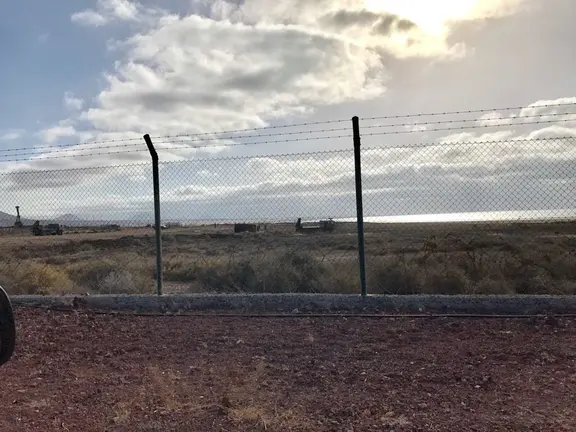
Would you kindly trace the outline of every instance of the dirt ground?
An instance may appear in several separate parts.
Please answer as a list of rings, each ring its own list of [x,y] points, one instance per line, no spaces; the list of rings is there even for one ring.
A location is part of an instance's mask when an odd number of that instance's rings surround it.
[[[58,312],[17,308],[18,340],[16,356],[0,370],[0,430],[5,432],[62,431],[480,431],[576,431],[576,321],[567,319],[427,319],[176,317],[144,317],[101,315],[81,312]]]

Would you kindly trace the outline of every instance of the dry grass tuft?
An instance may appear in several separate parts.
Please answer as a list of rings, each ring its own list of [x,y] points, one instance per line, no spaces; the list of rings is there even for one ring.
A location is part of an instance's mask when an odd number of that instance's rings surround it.
[[[266,429],[270,426],[270,421],[267,417],[266,412],[262,408],[258,407],[250,406],[245,407],[228,409],[228,415],[231,420],[236,423],[248,423],[255,427],[261,427]]]
[[[0,276],[1,284],[7,286],[12,294],[29,294],[52,295],[73,292],[75,291],[73,282],[65,271],[55,266],[29,261],[18,262],[16,261],[9,261],[0,267]]]
[[[573,232],[572,226],[506,224],[488,226],[459,224],[419,225],[386,225],[372,226],[368,223],[366,237],[367,279],[369,292],[376,294],[414,294],[418,293],[457,294],[576,294],[576,238],[566,234]],[[270,226],[268,232],[239,235],[215,231],[222,228],[196,228],[165,235],[163,271],[165,280],[180,292],[358,293],[360,289],[356,239],[351,226],[331,234],[295,235],[291,228]],[[71,292],[110,293],[152,293],[154,289],[154,245],[151,237],[107,234],[106,238],[71,237],[59,240],[0,239],[0,284],[15,294],[57,294]]]

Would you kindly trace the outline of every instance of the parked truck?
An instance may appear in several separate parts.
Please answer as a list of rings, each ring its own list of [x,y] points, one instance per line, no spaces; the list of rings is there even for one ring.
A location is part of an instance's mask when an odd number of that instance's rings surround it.
[[[35,222],[32,226],[32,233],[34,236],[55,235],[63,235],[63,230],[60,224],[56,223],[52,223],[45,225],[47,226],[42,226],[39,221],[35,221]]]
[[[331,232],[335,229],[336,225],[335,221],[331,218],[326,220],[315,221],[303,222],[301,218],[298,218],[295,228],[296,228],[296,232],[315,232],[320,231],[327,232]]]

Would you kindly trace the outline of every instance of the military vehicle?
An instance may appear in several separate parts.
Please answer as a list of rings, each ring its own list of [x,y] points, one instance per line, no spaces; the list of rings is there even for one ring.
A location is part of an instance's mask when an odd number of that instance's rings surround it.
[[[63,231],[61,225],[57,223],[52,223],[45,226],[40,225],[40,222],[37,220],[32,226],[32,233],[34,236],[55,235],[62,235]]]

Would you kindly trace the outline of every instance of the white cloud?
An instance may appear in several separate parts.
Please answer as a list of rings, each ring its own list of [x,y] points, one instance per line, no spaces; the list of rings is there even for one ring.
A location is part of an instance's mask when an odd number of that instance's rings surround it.
[[[508,130],[504,130],[500,131],[494,131],[481,133],[466,131],[468,132],[462,132],[456,133],[441,137],[437,141],[440,143],[458,143],[474,141],[480,141],[484,142],[491,141],[498,141],[508,139],[514,135],[514,131]]]
[[[518,117],[525,117],[527,122],[532,121],[534,117],[541,118],[539,119],[544,121],[555,120],[568,120],[576,117],[576,97],[566,97],[553,100],[541,100],[531,104],[520,111]],[[551,105],[558,105],[556,106],[549,106]]]
[[[136,5],[130,1],[126,0],[100,0],[99,3],[101,7],[115,17],[121,20],[136,20],[138,13],[138,9]]]
[[[96,27],[113,23],[136,24],[138,33],[112,45],[118,58],[113,69],[105,74],[106,84],[91,106],[84,107],[81,100],[68,105],[78,111],[72,121],[66,121],[40,132],[46,143],[55,144],[66,138],[80,142],[116,140],[109,144],[85,144],[66,149],[48,150],[28,161],[8,166],[9,171],[82,167],[81,174],[59,175],[54,180],[15,178],[14,189],[20,183],[60,189],[89,184],[94,177],[104,185],[87,200],[82,196],[59,203],[60,208],[76,205],[125,204],[133,211],[138,206],[131,196],[143,199],[149,191],[149,166],[130,174],[101,176],[88,168],[115,163],[149,162],[149,156],[141,139],[143,133],[154,135],[190,134],[268,125],[277,120],[310,114],[320,107],[373,99],[385,93],[389,84],[388,63],[390,58],[442,61],[464,54],[465,47],[453,31],[461,21],[492,19],[511,13],[523,4],[520,0],[457,3],[421,1],[366,3],[350,0],[287,1],[245,0],[238,6],[226,1],[192,1],[195,8],[204,5],[203,14],[175,15],[144,7],[136,2],[100,0],[93,9],[81,12],[71,19]],[[164,198],[168,203],[201,199],[249,212],[240,200],[275,199],[280,196],[301,197],[323,206],[331,196],[353,195],[353,167],[349,156],[336,155],[318,159],[270,157],[244,160],[203,162],[179,176],[173,173],[177,164],[162,165]],[[473,177],[486,180],[503,177],[502,172],[521,169],[538,174],[545,170],[547,165],[538,166],[533,159],[548,161],[554,153],[565,161],[572,157],[566,146],[550,146],[543,150],[531,145],[519,146],[512,152],[508,143],[480,148],[400,149],[365,153],[366,189],[368,194],[395,193],[411,188],[426,190],[432,185],[465,184]],[[575,129],[569,124],[521,129],[516,118],[530,112],[543,118],[557,119],[537,104],[515,114],[491,113],[471,121],[479,126],[507,126],[459,133],[445,138],[424,125],[407,125],[402,131],[416,132],[442,142],[478,140],[499,141],[522,137],[565,136]],[[159,146],[163,162],[224,153],[224,148],[189,149],[198,142],[169,138]],[[144,192],[131,190],[132,184],[144,184]],[[295,212],[305,203],[291,203]],[[79,158],[52,159],[71,154]],[[309,196],[326,192],[327,198]],[[229,168],[219,172],[219,165]],[[134,149],[131,153],[114,153]]]
[[[72,21],[114,38],[118,29],[133,32],[131,37],[109,43],[116,61],[113,68],[105,73],[106,83],[91,105],[70,93],[63,97],[72,117],[39,132],[44,145],[109,141],[62,148],[37,148],[38,154],[26,161],[3,163],[1,187],[5,203],[21,202],[29,214],[68,213],[115,215],[152,211],[150,157],[142,141],[142,134],[170,135],[264,126],[277,121],[310,114],[322,107],[373,99],[384,94],[392,84],[389,64],[423,65],[457,59],[471,52],[462,37],[461,22],[472,21],[479,23],[511,14],[528,4],[530,0],[372,0],[276,0],[191,0],[187,2],[197,14],[167,12],[128,0],[95,0],[91,8],[72,15]],[[477,146],[453,145],[404,149],[363,150],[365,213],[418,213],[507,206],[569,205],[576,176],[572,171],[576,158],[572,139],[518,142],[516,138],[536,139],[576,136],[576,124],[569,122],[520,126],[522,116],[545,120],[569,120],[564,111],[544,108],[547,101],[539,101],[515,113],[493,112],[468,122],[484,128],[445,136],[424,125],[405,125],[399,129],[407,135],[363,138],[363,145],[393,145],[404,137],[436,144],[467,141],[499,141]],[[198,141],[177,138],[158,144],[162,162],[161,171],[163,210],[165,218],[228,218],[321,215],[355,216],[353,160],[349,152],[318,155],[281,156],[201,161],[195,158],[231,153],[235,155],[260,152],[260,146],[235,151],[221,147],[194,149]],[[409,98],[425,105],[426,98],[414,91]],[[16,132],[6,131],[0,139],[17,139]],[[291,144],[276,147],[278,152],[292,152]],[[97,167],[112,164],[134,164],[140,165]]]
[[[96,9],[88,9],[73,14],[71,17],[72,22],[90,27],[100,27],[115,22],[149,23],[163,12],[159,9],[151,8],[145,8],[139,3],[128,0],[97,0],[96,5]]]
[[[77,135],[77,132],[74,126],[67,124],[69,122],[63,121],[59,125],[46,129],[42,130],[39,134],[47,144],[52,144],[62,137],[72,137]]]
[[[552,125],[526,131],[513,129],[497,130],[482,133],[466,132],[443,137],[436,143],[397,148],[363,149],[362,156],[366,215],[440,213],[475,211],[569,208],[574,201],[572,192],[576,184],[576,172],[572,168],[576,162],[576,127]],[[162,164],[161,181],[164,218],[169,219],[266,219],[321,216],[354,217],[354,173],[352,151],[242,158],[175,161],[182,159],[173,154],[174,162]],[[18,193],[18,200],[30,207],[55,214],[73,211],[85,215],[114,219],[133,216],[139,212],[151,212],[150,164],[92,168],[107,161],[109,155],[77,159],[75,163],[81,170],[26,172],[31,169],[67,168],[67,161],[63,159],[49,160],[42,154],[31,161],[14,165],[1,177],[7,195]],[[125,155],[124,164],[136,160],[147,163],[149,155],[144,151],[131,156]],[[89,144],[72,150],[78,154],[106,150],[96,145]],[[56,200],[45,192],[45,188],[63,191]],[[196,154],[189,153],[185,158],[193,158]],[[472,146],[468,141],[481,141]]]
[[[152,133],[181,133],[265,125],[267,119],[305,113],[317,106],[337,103],[348,100],[372,98],[384,92],[386,72],[379,55],[362,47],[355,47],[333,36],[296,27],[282,26],[266,26],[256,27],[190,16],[169,23],[145,35],[137,35],[128,42],[128,58],[118,66],[115,75],[108,75],[108,88],[98,96],[99,106],[90,109],[83,114],[82,119],[91,121],[97,128],[119,130],[137,130],[145,127]]]
[[[5,132],[0,132],[0,141],[11,141],[16,140],[22,137],[25,133],[25,131],[21,129],[11,129],[13,130],[3,131]]]
[[[105,25],[109,21],[107,17],[91,9],[90,9],[75,13],[71,17],[72,22],[79,24],[86,25],[84,26],[99,27]]]
[[[69,109],[74,110],[81,110],[84,104],[84,100],[75,96],[72,92],[65,92],[63,100],[64,106]]]
[[[476,120],[476,124],[480,126],[497,126],[510,124],[512,121],[512,119],[504,117],[502,113],[496,112],[491,112],[485,114],[481,116]]]
[[[413,124],[415,125],[408,125],[404,126],[405,130],[411,132],[423,132],[427,130],[429,128],[425,125]]]
[[[387,57],[444,59],[461,55],[463,47],[459,41],[449,42],[450,30],[458,21],[483,19],[489,15],[503,15],[520,6],[520,0],[492,2],[492,8],[482,9],[473,2],[453,17],[453,4],[437,4],[433,11],[445,30],[435,33],[423,24],[421,10],[428,7],[429,1],[412,1],[411,7],[396,8],[394,3],[324,0],[313,2],[298,0],[282,0],[271,4],[268,0],[222,1],[192,1],[193,10],[203,10],[202,14],[177,15],[144,6],[136,2],[99,0],[95,11],[107,21],[134,21],[147,24],[134,36],[114,44],[115,50],[122,56],[116,63],[114,70],[106,73],[107,86],[97,97],[96,104],[82,113],[80,119],[92,124],[96,130],[148,132],[152,134],[179,134],[263,126],[276,119],[310,114],[319,107],[347,102],[372,99],[385,93],[388,81]]]
[[[570,137],[576,133],[576,97],[564,97],[551,100],[539,100],[516,112],[491,112],[482,115],[475,120],[477,130],[464,131],[437,138],[437,142],[448,143],[475,141],[494,141],[512,139],[549,138]]]

